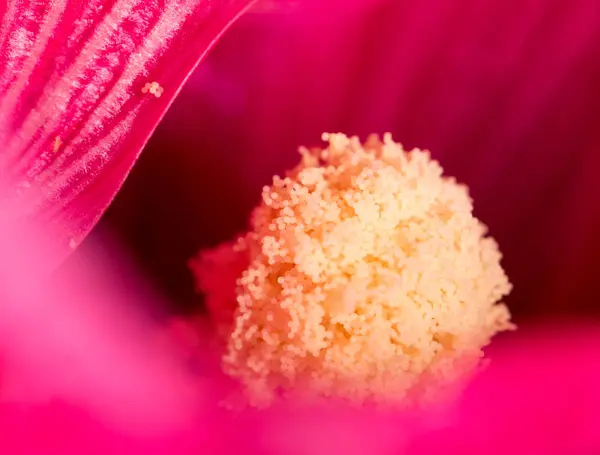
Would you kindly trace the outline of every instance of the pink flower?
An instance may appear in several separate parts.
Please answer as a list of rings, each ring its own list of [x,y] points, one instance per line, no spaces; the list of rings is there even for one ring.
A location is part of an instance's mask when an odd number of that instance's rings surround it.
[[[531,318],[597,316],[594,263],[600,244],[595,234],[600,222],[596,169],[599,165],[600,137],[597,127],[600,103],[600,33],[597,2],[507,2],[447,1],[402,2],[381,0],[369,2],[303,2],[246,16],[233,27],[191,79],[150,142],[143,158],[104,221],[104,226],[116,229],[136,254],[145,269],[183,309],[198,305],[186,261],[200,248],[217,244],[245,228],[249,211],[258,201],[261,188],[274,175],[296,164],[296,146],[316,144],[323,130],[362,135],[389,131],[407,146],[428,147],[449,173],[471,186],[477,216],[489,225],[504,254],[504,265],[515,287],[507,302],[520,328],[523,345],[533,344],[523,360],[507,358],[508,384],[481,393],[491,400],[470,416],[493,409],[485,420],[489,438],[481,444],[504,450],[531,434],[530,447],[556,443],[559,451],[585,440],[577,431],[594,420],[592,407],[576,405],[578,430],[560,436],[550,429],[565,426],[579,399],[568,395],[577,389],[593,403],[597,395],[583,384],[595,375],[576,360],[598,348],[590,339],[578,348],[559,338],[561,356],[552,367],[549,340],[533,342],[528,323]],[[527,358],[537,352],[543,365],[525,367]],[[469,424],[476,434],[477,417]],[[578,384],[563,390],[562,383]]]
[[[594,0],[499,2],[423,0],[304,1],[270,2],[235,25],[190,80],[149,143],[145,154],[102,223],[117,233],[155,283],[178,305],[196,304],[186,262],[199,248],[225,239],[243,227],[249,210],[272,175],[293,164],[297,145],[315,143],[324,130],[361,134],[390,131],[407,146],[428,147],[450,173],[471,186],[477,216],[487,223],[505,253],[505,267],[516,287],[508,306],[518,315],[592,314],[600,195],[595,189],[600,143],[597,124],[600,113],[598,5]],[[23,235],[22,225],[2,224],[0,251],[1,347],[31,375],[51,364],[49,383],[85,412],[47,408],[21,422],[5,411],[1,437],[50,434],[60,450],[88,448],[113,453],[126,448],[97,420],[123,423],[114,415],[128,411],[126,422],[172,410],[170,422],[191,422],[184,398],[190,372],[180,364],[174,347],[154,350],[158,328],[137,312],[124,318],[123,307],[154,305],[156,296],[133,286],[112,243],[95,236],[56,275],[62,279],[42,287],[33,279],[57,262],[44,252],[58,241],[61,257],[91,229],[111,201],[147,139],[192,68],[223,27],[243,8],[245,2],[67,2],[14,1],[0,7],[0,34],[0,133],[3,143],[1,168],[18,188],[38,228],[54,226],[48,238]],[[491,371],[471,387],[453,421],[446,416],[376,416],[339,412],[298,415],[283,408],[233,419],[208,405],[192,404],[203,411],[192,440],[208,453],[398,453],[403,447],[407,453],[506,453],[573,453],[578,449],[597,450],[597,366],[589,360],[599,356],[597,327],[569,329],[562,323],[538,332],[523,323],[518,336],[497,346]],[[161,56],[133,51],[154,46],[159,54],[164,42],[150,37],[160,17],[174,29]],[[130,7],[148,13],[126,26],[114,18]],[[153,444],[144,448],[161,453],[184,453],[189,447]],[[196,390],[212,393],[215,389],[194,377]],[[189,17],[181,13],[187,4],[193,11]],[[98,43],[86,54],[85,43]],[[18,46],[39,42],[27,51]],[[21,354],[33,346],[31,359]],[[112,258],[101,260],[103,247]],[[14,24],[27,23],[19,33]]]

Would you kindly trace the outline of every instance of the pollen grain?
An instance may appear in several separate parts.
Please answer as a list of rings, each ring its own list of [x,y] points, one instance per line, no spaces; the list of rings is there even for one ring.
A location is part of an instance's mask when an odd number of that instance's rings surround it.
[[[142,93],[147,94],[145,93],[149,93],[153,95],[157,98],[161,98],[160,97],[163,93],[164,89],[160,85],[158,82],[154,81],[155,82],[150,82],[146,83],[142,89]]]

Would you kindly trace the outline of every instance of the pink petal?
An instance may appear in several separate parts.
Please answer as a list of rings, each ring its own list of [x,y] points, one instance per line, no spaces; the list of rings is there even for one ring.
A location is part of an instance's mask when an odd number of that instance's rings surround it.
[[[63,255],[84,237],[95,224],[112,200],[135,162],[147,140],[191,72],[228,26],[251,4],[253,0],[59,0],[50,2],[34,0],[9,0],[0,6],[0,139],[2,146],[0,169],[15,184],[25,210],[39,221],[50,222],[61,228],[59,240]],[[157,81],[164,90],[160,98],[141,92],[146,83]]]

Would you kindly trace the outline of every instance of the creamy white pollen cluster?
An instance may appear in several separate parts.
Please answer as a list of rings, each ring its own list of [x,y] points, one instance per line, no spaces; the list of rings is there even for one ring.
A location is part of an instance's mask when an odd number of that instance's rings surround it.
[[[372,135],[365,144],[341,134],[325,134],[326,149],[301,149],[301,163],[262,191],[262,202],[253,212],[249,231],[232,242],[201,254],[190,263],[223,343],[223,370],[238,381],[248,404],[259,407],[266,406],[279,396],[332,397],[359,404],[404,405],[421,404],[456,392],[480,365],[483,348],[497,332],[512,328],[508,309],[500,301],[512,288],[500,264],[501,255],[495,241],[486,235],[486,227],[472,215],[472,203],[466,187],[442,175],[442,167],[425,151],[417,149],[407,152],[387,134],[382,140]]]

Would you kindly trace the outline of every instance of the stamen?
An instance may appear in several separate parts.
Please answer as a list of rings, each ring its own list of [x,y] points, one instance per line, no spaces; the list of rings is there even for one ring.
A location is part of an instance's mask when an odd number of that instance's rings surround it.
[[[479,368],[483,347],[496,332],[513,329],[508,308],[497,300],[511,291],[511,285],[499,262],[501,256],[496,243],[485,235],[482,225],[472,214],[472,202],[465,187],[443,174],[440,164],[425,150],[406,150],[387,133],[382,140],[373,135],[362,145],[358,138],[339,134],[326,134],[327,148],[301,149],[302,161],[288,173],[263,189],[261,203],[253,212],[249,231],[190,262],[198,287],[207,295],[207,305],[225,347],[221,358],[224,372],[239,381],[245,403],[258,408],[269,405],[282,396],[306,399],[329,397],[353,403],[397,407],[419,406],[451,398]]]

